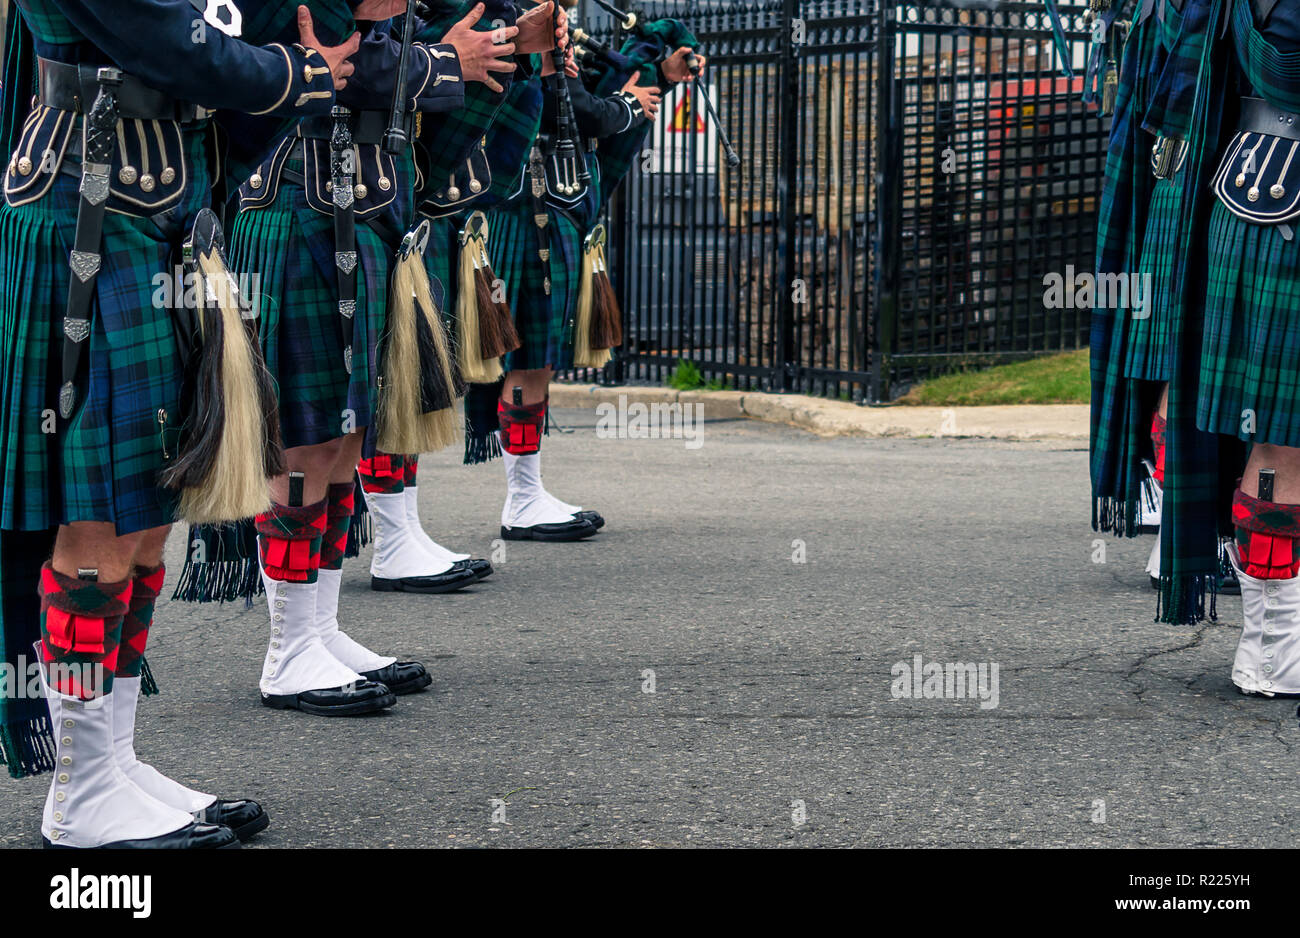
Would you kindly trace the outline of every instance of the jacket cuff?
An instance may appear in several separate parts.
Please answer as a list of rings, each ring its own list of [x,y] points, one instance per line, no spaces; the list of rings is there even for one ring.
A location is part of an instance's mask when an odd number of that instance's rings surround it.
[[[413,70],[415,75],[410,86],[411,97],[407,105],[414,111],[442,111],[458,109],[464,105],[465,85],[460,61],[454,46],[450,44],[416,44],[413,48],[413,53],[418,53],[422,61],[418,69]]]
[[[275,90],[276,94],[265,109],[253,112],[254,116],[271,115],[294,117],[328,113],[334,104],[335,94],[333,79],[325,60],[318,52],[296,44],[288,46],[278,42],[265,47],[283,55],[285,66],[283,85]]]

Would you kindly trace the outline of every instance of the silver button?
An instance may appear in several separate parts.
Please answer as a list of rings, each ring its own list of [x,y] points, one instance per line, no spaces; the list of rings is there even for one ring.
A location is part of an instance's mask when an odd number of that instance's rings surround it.
[[[368,188],[363,184],[359,184],[354,187],[354,195],[356,199],[363,200],[367,198],[368,194]]]
[[[156,180],[152,175],[146,174],[140,178],[140,188],[146,193],[151,193],[156,188]]]
[[[160,175],[160,182],[164,185],[169,185],[175,181],[176,177],[176,171],[170,167],[166,167]]]
[[[136,168],[128,165],[129,166],[123,166],[119,172],[118,177],[120,182],[125,185],[133,185],[137,180],[139,176],[138,172]]]
[[[381,190],[386,192],[390,190],[392,185],[391,181],[386,176],[381,176],[378,180],[378,185]]]
[[[260,174],[254,173],[249,180],[249,184],[253,190],[257,190],[261,188],[264,182],[263,178]]]

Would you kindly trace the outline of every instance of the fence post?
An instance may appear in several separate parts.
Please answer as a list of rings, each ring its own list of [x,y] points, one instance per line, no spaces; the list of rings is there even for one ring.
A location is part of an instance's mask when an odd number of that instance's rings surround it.
[[[876,59],[878,80],[874,155],[876,211],[873,251],[875,259],[873,302],[873,325],[870,352],[871,398],[873,403],[888,403],[891,395],[892,367],[890,358],[894,348],[898,311],[901,230],[902,116],[901,88],[895,58],[897,24],[895,0],[877,0],[878,6]]]
[[[795,23],[800,14],[800,0],[784,0],[782,19],[784,34],[781,47],[780,138],[780,168],[777,178],[779,213],[777,228],[779,271],[776,281],[777,345],[775,362],[779,391],[788,392],[792,390],[797,367],[794,361],[794,329],[795,311],[793,284],[797,270],[796,255],[798,248],[798,215],[797,204],[800,164],[798,146],[803,103],[800,96],[799,53],[795,39]]]

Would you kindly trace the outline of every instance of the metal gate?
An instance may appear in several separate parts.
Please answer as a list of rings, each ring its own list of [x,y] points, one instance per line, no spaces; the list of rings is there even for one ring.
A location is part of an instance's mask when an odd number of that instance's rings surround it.
[[[1041,1],[958,0],[882,4],[877,0],[666,0],[641,4],[646,15],[681,17],[701,38],[712,96],[743,161],[737,172],[729,170],[699,104],[687,90],[666,98],[642,162],[611,204],[612,272],[626,315],[625,346],[603,373],[570,376],[607,382],[662,382],[681,360],[691,361],[714,386],[807,393],[868,402],[888,401],[902,386],[941,370],[1081,347],[1087,343],[1087,313],[1043,307],[1043,276],[1091,266],[1106,138],[1106,124],[1082,103],[1082,68],[1089,41],[1081,4],[1062,6],[1075,78],[1064,78]],[[609,17],[586,0],[576,13],[592,33],[617,40]]]

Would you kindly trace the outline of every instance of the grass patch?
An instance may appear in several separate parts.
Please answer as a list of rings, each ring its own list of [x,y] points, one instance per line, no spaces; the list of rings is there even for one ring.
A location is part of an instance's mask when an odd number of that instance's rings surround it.
[[[895,403],[906,405],[951,406],[1033,404],[1087,404],[1090,399],[1089,352],[1085,349],[985,369],[959,372],[938,377],[920,384]]]
[[[706,380],[698,367],[691,361],[683,359],[678,362],[673,371],[664,382],[666,386],[675,390],[684,391],[699,390],[720,391],[729,389],[728,382],[718,379]]]

